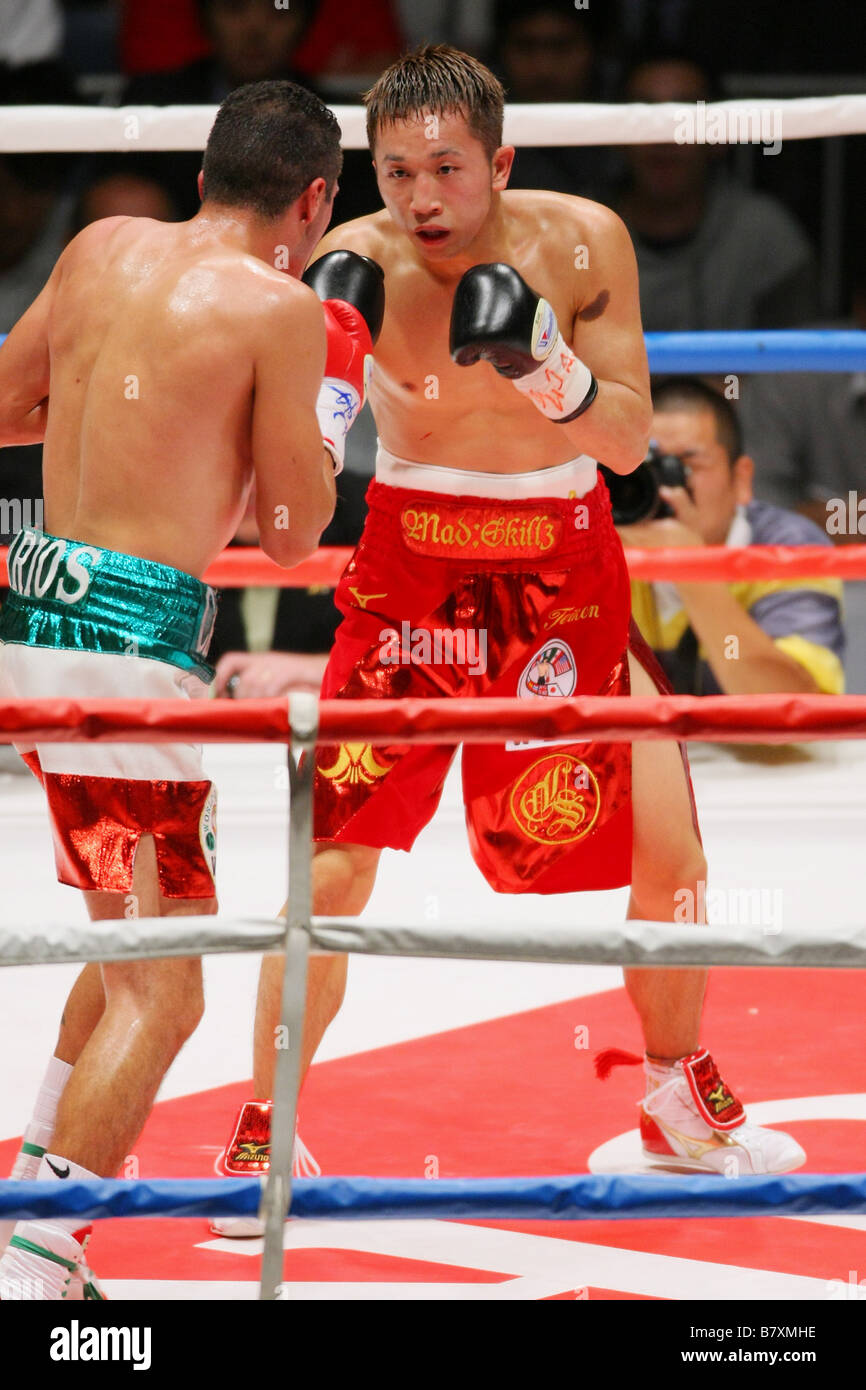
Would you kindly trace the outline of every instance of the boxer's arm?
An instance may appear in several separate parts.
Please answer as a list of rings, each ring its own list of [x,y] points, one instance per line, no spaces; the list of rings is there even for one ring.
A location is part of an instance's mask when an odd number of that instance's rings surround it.
[[[32,305],[17,322],[0,348],[0,446],[34,444],[43,442],[48,415],[48,400],[50,377],[48,326],[56,289],[61,273],[59,260],[50,278]]]
[[[584,256],[573,254],[574,314],[571,330],[564,324],[561,331],[573,350],[590,369],[598,383],[598,392],[590,408],[573,422],[560,426],[580,451],[600,460],[615,472],[627,475],[645,458],[651,431],[652,412],[648,366],[640,315],[637,264],[630,237],[621,219],[607,208],[597,204]]]
[[[254,359],[254,386],[251,443],[256,486],[256,515],[262,547],[273,560],[284,566],[295,565],[312,553],[335,510],[336,495],[332,457],[323,445],[316,404],[325,364],[326,335],[322,308],[312,291],[298,284],[259,320],[258,344]]]

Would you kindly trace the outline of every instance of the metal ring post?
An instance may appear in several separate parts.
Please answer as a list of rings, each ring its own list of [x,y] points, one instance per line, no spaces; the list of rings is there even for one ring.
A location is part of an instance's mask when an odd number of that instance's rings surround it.
[[[290,745],[287,751],[290,786],[289,839],[289,884],[280,1024],[282,1045],[278,1051],[271,1122],[270,1162],[260,1211],[265,1224],[260,1293],[261,1300],[278,1299],[282,1276],[284,1223],[291,1203],[291,1182],[306,995],[306,986],[312,910],[312,855],[314,747],[318,728],[318,697],[304,691],[289,696]]]

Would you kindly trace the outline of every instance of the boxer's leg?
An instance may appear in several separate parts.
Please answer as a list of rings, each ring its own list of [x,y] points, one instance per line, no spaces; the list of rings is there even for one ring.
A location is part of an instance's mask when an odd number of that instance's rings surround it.
[[[356,916],[364,909],[372,892],[381,850],[362,846],[319,843],[314,845],[313,876],[313,913],[318,916]],[[307,996],[301,1060],[301,1083],[326,1030],[340,1008],[344,996],[347,971],[347,958],[344,954],[324,957],[311,957],[308,966]],[[263,958],[260,976],[255,1023],[254,1083],[256,1096],[263,1098],[272,1096],[276,1061],[275,1041],[279,1024],[284,964],[284,954],[270,954]]]
[[[49,1154],[42,1158],[38,1178],[113,1177],[134,1145],[146,1121],[165,1073],[200,1019],[203,1006],[200,960],[173,959],[109,963],[101,967],[105,1006],[75,1062],[60,1099]],[[69,1298],[102,1297],[84,1260],[90,1230],[76,1217],[52,1217],[37,1221],[19,1221],[0,1263],[0,1285],[12,1298]],[[153,837],[143,835],[136,852],[132,889],[142,915],[160,916],[216,913],[216,899],[166,899],[160,894]],[[91,919],[123,919],[128,894],[87,892],[85,896]],[[86,1012],[95,1012],[98,996],[92,977],[81,977],[73,992],[81,1023]]]
[[[677,905],[676,894],[690,889],[693,902],[705,901],[697,886],[700,881],[706,882],[707,863],[692,820],[689,792],[681,754],[676,741],[635,740],[632,747],[633,843],[632,889],[627,917],[673,922]],[[698,1046],[706,973],[703,969],[634,969],[625,971],[626,989],[641,1019],[647,1053],[654,1057],[674,1059],[690,1054]],[[632,694],[657,696],[656,686],[632,652],[628,652]]]
[[[699,1052],[705,969],[626,970],[626,987],[641,1019],[648,1057],[645,1063],[646,1093],[640,1114],[640,1131],[644,1154],[659,1168],[723,1173],[727,1177],[792,1171],[802,1165],[806,1156],[801,1146],[784,1132],[752,1125],[705,1048]],[[634,829],[632,893],[627,916],[662,921],[674,920],[678,895],[689,890],[693,904],[706,900],[697,885],[706,881],[706,863],[693,821],[687,776],[677,742],[640,740],[633,743],[633,799]],[[629,658],[633,694],[657,695],[655,684],[630,651]],[[688,1079],[682,1061],[696,1053]]]
[[[60,1102],[51,1150],[95,1172],[113,1176],[131,1150],[152,1107],[156,1092],[169,1066],[200,1020],[203,1004],[200,960],[184,959],[112,962],[101,967],[106,1007],[81,1052]],[[217,912],[216,899],[167,899],[160,895],[153,838],[143,835],[136,856],[132,887],[142,916],[204,915]],[[127,895],[117,893],[85,893],[88,910],[93,920],[123,919]]]
[[[100,1018],[105,1007],[105,996],[100,965],[91,962],[83,968],[71,990],[63,1010],[54,1055],[67,1064],[74,1065]]]

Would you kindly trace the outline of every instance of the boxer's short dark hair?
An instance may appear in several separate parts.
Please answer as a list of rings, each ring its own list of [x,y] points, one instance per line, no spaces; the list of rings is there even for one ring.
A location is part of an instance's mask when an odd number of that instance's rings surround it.
[[[380,128],[385,125],[433,115],[461,114],[490,159],[502,143],[504,88],[491,71],[474,57],[448,45],[423,45],[403,56],[384,71],[373,86],[364,95],[367,112],[367,136],[371,151]]]
[[[694,413],[709,410],[714,417],[717,441],[724,448],[731,466],[744,453],[744,447],[742,431],[738,415],[728,399],[716,387],[701,379],[683,376],[666,378],[652,387],[652,402],[655,412],[662,413],[684,410]]]
[[[272,220],[284,213],[316,177],[324,177],[330,197],[342,167],[341,130],[334,115],[315,94],[288,80],[273,80],[247,84],[235,89],[220,106],[206,146],[203,162],[204,199],[230,206],[247,208],[266,220]]]

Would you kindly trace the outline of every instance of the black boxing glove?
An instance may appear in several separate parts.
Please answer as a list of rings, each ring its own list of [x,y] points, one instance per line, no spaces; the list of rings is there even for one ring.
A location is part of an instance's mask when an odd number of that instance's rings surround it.
[[[317,402],[317,413],[324,443],[333,458],[335,474],[342,470],[348,431],[364,404],[373,346],[381,329],[384,312],[384,271],[375,261],[347,250],[338,250],[324,256],[305,272],[303,280],[323,300],[327,337],[327,353],[324,376]]]
[[[541,413],[556,423],[566,423],[578,417],[593,403],[599,386],[588,367],[575,355],[563,338],[551,305],[528,286],[517,271],[503,262],[474,266],[463,275],[457,287],[452,310],[450,334],[450,354],[457,365],[471,366],[483,358],[532,400]]]
[[[373,260],[349,250],[337,250],[327,254],[307,268],[302,278],[323,302],[338,300],[349,304],[359,311],[367,324],[373,344],[375,344],[381,331],[385,307],[384,272],[381,266]]]

